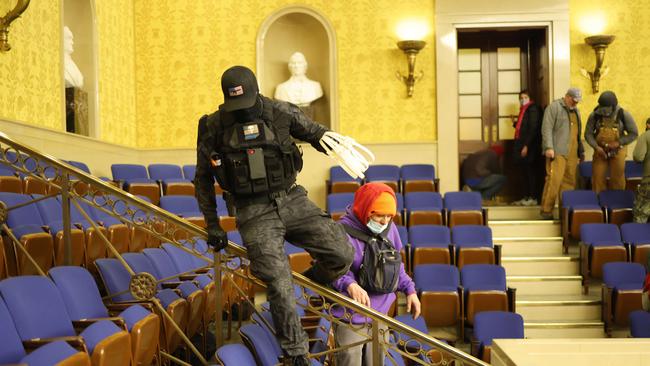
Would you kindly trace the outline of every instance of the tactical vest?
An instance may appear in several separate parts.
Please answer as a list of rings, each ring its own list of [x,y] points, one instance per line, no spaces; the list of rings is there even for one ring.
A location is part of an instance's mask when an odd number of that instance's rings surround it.
[[[597,143],[601,146],[619,140],[620,134],[620,126],[623,120],[623,109],[619,108],[617,113],[613,113],[609,116],[600,116],[600,119],[596,122],[595,127],[596,129],[595,134]]]
[[[215,150],[211,156],[217,181],[224,190],[235,195],[254,195],[275,192],[288,189],[295,182],[297,174],[302,168],[302,159],[301,152],[291,138],[282,140],[291,142],[283,145],[272,122],[272,106],[265,106],[262,118],[244,123],[236,122],[228,112],[219,111],[220,120],[217,126],[216,143]]]

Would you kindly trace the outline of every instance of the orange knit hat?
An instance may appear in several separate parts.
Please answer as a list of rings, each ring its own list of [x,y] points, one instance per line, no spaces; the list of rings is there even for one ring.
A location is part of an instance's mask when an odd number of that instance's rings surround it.
[[[395,216],[396,212],[396,202],[395,197],[388,192],[382,192],[370,205],[368,211],[370,214],[383,215],[388,215]]]

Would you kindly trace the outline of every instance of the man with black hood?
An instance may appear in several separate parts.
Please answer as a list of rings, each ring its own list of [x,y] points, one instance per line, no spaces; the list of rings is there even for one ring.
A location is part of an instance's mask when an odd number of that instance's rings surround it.
[[[597,193],[607,189],[607,173],[608,167],[610,176],[609,189],[614,190],[625,190],[625,162],[627,150],[627,145],[634,141],[638,135],[637,127],[631,114],[620,107],[615,93],[611,91],[604,91],[598,99],[598,105],[590,115],[585,128],[585,139],[594,150],[592,161],[592,190]]]
[[[197,148],[197,165],[195,179],[196,195],[207,224],[208,244],[218,250],[225,248],[229,241],[220,225],[216,209],[214,185],[215,178],[222,188],[229,210],[234,210],[239,232],[247,249],[252,273],[266,284],[277,339],[285,355],[283,364],[297,366],[308,365],[308,337],[302,327],[297,312],[291,273],[284,247],[285,240],[302,247],[314,258],[314,264],[303,275],[321,284],[328,284],[348,272],[354,255],[344,230],[308,198],[305,189],[296,183],[297,173],[302,169],[302,155],[293,138],[305,141],[321,152],[325,152],[319,143],[327,129],[307,118],[298,107],[290,103],[272,100],[259,93],[256,77],[250,69],[242,66],[234,66],[225,71],[221,79],[224,102],[215,113],[201,117],[199,122]]]

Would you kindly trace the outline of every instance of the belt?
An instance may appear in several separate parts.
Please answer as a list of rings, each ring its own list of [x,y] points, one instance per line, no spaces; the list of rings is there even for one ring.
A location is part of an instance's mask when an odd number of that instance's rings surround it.
[[[287,189],[268,193],[248,196],[236,197],[234,199],[236,206],[246,206],[252,204],[261,204],[273,202],[275,199],[287,197],[292,190],[297,187],[296,182],[289,187]]]

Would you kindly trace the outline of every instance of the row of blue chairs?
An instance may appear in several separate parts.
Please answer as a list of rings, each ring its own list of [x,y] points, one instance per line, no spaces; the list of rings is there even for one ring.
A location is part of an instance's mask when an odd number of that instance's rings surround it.
[[[328,193],[336,193],[355,192],[358,187],[366,182],[381,182],[387,184],[396,192],[405,192],[403,193],[426,191],[435,192],[439,192],[439,180],[436,176],[435,167],[429,164],[408,164],[400,166],[394,165],[381,165],[370,165],[365,174],[365,179],[354,179],[339,166],[334,166],[330,168],[330,176],[326,183],[328,188]]]
[[[37,274],[36,269],[24,254],[15,247],[9,237],[10,234],[20,240],[41,269],[45,271],[54,265],[63,265],[65,257],[65,248],[63,234],[64,229],[61,196],[44,197],[46,196],[0,192],[0,199],[9,209],[7,223],[10,232],[3,232],[7,255],[0,258],[0,278],[10,275]],[[93,223],[88,221],[83,213],[74,205],[70,203],[71,237],[72,252],[69,264],[82,265],[94,272],[93,264],[96,259],[105,257],[109,254],[99,232],[108,239],[118,252],[140,251],[146,247],[154,247],[159,245],[159,241],[134,225],[128,225],[104,211],[84,201],[77,201]],[[114,209],[110,207],[108,211],[127,212],[127,205],[116,200]],[[93,198],[87,197],[101,205],[109,197],[105,196],[98,196]],[[136,218],[145,214],[134,209]],[[14,257],[15,261],[7,260]]]
[[[590,190],[570,190],[562,192],[561,198],[560,215],[562,223],[563,246],[566,253],[571,239],[580,240],[580,226],[586,223],[610,223],[618,225],[632,221],[632,210],[634,202],[634,192],[626,190],[611,190],[603,191],[598,194]]]
[[[402,240],[406,249],[407,259],[406,266],[410,273],[419,265],[434,263],[443,264],[453,264],[460,268],[469,264],[501,264],[501,245],[493,243],[491,227],[479,225],[464,225],[456,226],[450,229],[446,226],[434,225],[419,225],[408,228],[398,227],[400,234],[404,236]]]
[[[580,228],[581,235],[580,250],[580,273],[583,277],[584,292],[588,292],[590,280],[594,278],[603,279],[603,268],[606,263],[613,262],[634,262],[645,267],[647,263],[648,253],[650,246],[650,224],[630,223],[623,224],[620,228],[615,224],[595,223],[585,223]]]
[[[204,341],[207,334],[207,326],[214,318],[214,311],[216,304],[216,290],[211,271],[205,270],[207,266],[206,262],[169,243],[163,243],[160,248],[148,248],[139,253],[125,253],[121,256],[135,273],[149,273],[159,282],[156,297],[163,305],[175,322],[184,332],[190,338],[197,334],[202,334]],[[95,261],[100,276],[111,302],[119,304],[135,300],[129,290],[131,275],[118,259],[112,258],[102,258]],[[170,327],[166,327],[170,331],[165,333],[165,347],[172,352],[179,346],[181,340],[179,335]],[[203,241],[199,250],[207,254],[208,248]]]
[[[625,163],[625,168],[624,172],[626,179],[626,190],[630,190],[635,191],[637,186],[643,177],[643,164],[628,159]],[[591,188],[592,168],[592,161],[585,161],[578,164],[578,173],[586,190]],[[609,177],[609,172],[607,174]]]
[[[0,363],[25,363],[30,365],[77,364],[100,365],[130,365],[133,360],[137,364],[150,364],[157,355],[160,326],[159,316],[144,306],[137,304],[130,304],[117,308],[106,308],[91,274],[81,267],[54,267],[49,272],[50,278],[42,276],[19,276],[0,281],[0,338],[2,342],[0,349]],[[25,356],[25,350],[38,346],[37,350]]]
[[[618,328],[627,327],[630,323],[630,314],[634,312],[642,309],[642,293],[646,274],[646,270],[645,266],[638,263],[622,262],[609,262],[604,264],[602,270],[603,274],[602,297],[602,319],[606,334],[611,335],[613,329]]]
[[[257,365],[269,366],[278,364],[277,353],[279,347],[274,337],[262,326],[258,324],[249,324],[241,328],[242,339],[249,346],[239,343],[224,345],[218,349],[216,355],[217,361],[224,366]],[[474,330],[471,353],[486,362],[490,362],[491,345],[494,339],[524,339],[524,327],[523,318],[517,313],[498,311],[483,311],[475,315]],[[391,342],[395,348],[402,344],[403,352],[410,355],[417,354],[421,350],[409,347],[417,343],[409,341],[411,338],[400,333]],[[422,317],[414,320],[409,314],[394,317],[399,321],[426,334],[428,329]],[[403,366],[407,365],[402,354],[391,347],[386,353],[384,365]],[[445,358],[442,354],[424,345],[427,356],[429,362],[438,363]],[[318,347],[322,345],[322,337],[326,334],[319,323],[314,345]],[[318,360],[312,359],[311,364],[316,365],[323,364]]]
[[[399,225],[413,226],[422,224],[445,225],[452,227],[456,225],[472,224],[479,225],[487,225],[487,211],[482,206],[482,200],[479,192],[446,192],[443,197],[439,192],[413,192],[404,194],[396,193],[397,203],[397,213],[394,219],[395,223]],[[354,193],[332,193],[327,196],[327,212],[336,220],[340,219],[354,200]]]
[[[467,328],[473,328],[476,336],[476,317],[484,311],[494,311],[515,312],[516,290],[506,286],[506,271],[501,265],[487,264],[467,264],[459,270],[456,266],[444,264],[424,264],[415,267],[413,277],[422,305],[422,316],[428,327],[442,327],[457,326],[459,338],[464,340]]]
[[[476,225],[461,225],[450,229],[446,226],[434,225],[419,225],[408,228],[401,226],[397,226],[403,246],[402,257],[406,271],[411,274],[417,266],[428,264],[452,264],[460,268],[469,264],[501,264],[501,245],[493,244],[491,228],[486,226]],[[285,242],[285,251],[288,257],[291,268],[297,272],[302,272],[311,266],[312,258],[305,250],[288,242]],[[242,246],[242,239],[238,231],[234,230],[227,233],[229,240]]]

